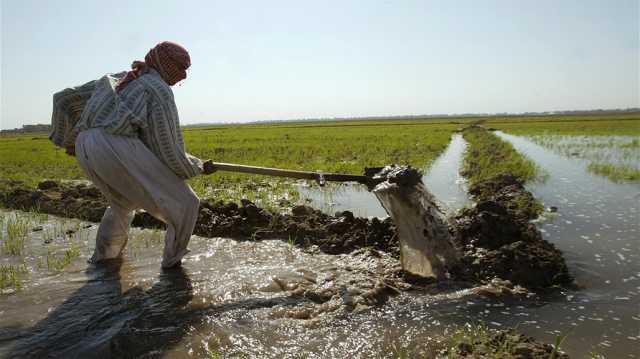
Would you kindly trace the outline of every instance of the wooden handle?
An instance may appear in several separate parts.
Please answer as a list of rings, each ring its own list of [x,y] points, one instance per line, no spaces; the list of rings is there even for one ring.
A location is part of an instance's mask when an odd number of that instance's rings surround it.
[[[290,170],[264,167],[243,165],[217,162],[213,162],[214,168],[219,171],[224,171],[246,173],[292,178],[303,179],[316,180],[322,185],[324,181],[347,182],[357,182],[368,185],[371,181],[370,177],[359,175],[355,175],[332,173],[324,173],[304,171]]]

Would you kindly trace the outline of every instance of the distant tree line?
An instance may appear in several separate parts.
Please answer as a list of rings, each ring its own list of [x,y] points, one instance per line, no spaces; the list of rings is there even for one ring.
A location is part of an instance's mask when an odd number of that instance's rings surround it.
[[[395,120],[418,119],[453,118],[483,117],[502,116],[537,116],[560,115],[588,115],[625,113],[640,113],[640,108],[632,107],[634,108],[616,109],[569,110],[564,110],[540,112],[506,113],[508,112],[496,113],[472,113],[450,114],[399,115],[391,116],[346,117],[320,118],[304,118],[283,120],[271,121],[260,121],[244,122],[249,124],[262,123],[266,123],[316,121],[366,120]],[[51,124],[36,124],[32,125],[24,125],[20,128],[4,130],[0,130],[0,134],[42,133],[49,133],[51,130]],[[199,123],[185,126],[183,127],[194,127],[211,125],[216,123]]]
[[[11,134],[34,133],[49,133],[51,130],[51,125],[47,124],[35,124],[33,125],[23,125],[22,128],[18,128],[5,130],[0,130],[0,134]]]
[[[628,113],[640,113],[640,108],[632,107],[633,108],[615,109],[602,109],[580,110],[562,110],[539,112],[533,112],[511,113],[507,112],[493,113],[465,113],[443,114],[402,115],[386,116],[351,117],[317,118],[308,118],[285,120],[294,122],[305,121],[314,121],[361,120],[392,120],[396,119],[401,120],[409,119],[446,118],[491,117],[504,116],[509,117],[561,115],[588,115],[605,114]],[[275,122],[283,122],[281,121],[272,121]],[[260,123],[265,123],[261,121]]]
[[[533,112],[511,113],[506,112],[496,113],[471,113],[449,114],[437,114],[405,115],[373,116],[359,117],[303,118],[282,120],[264,121],[235,122],[223,123],[225,124],[263,124],[289,122],[311,122],[324,121],[371,120],[405,120],[451,118],[495,117],[513,117],[561,115],[595,115],[612,114],[635,113],[640,113],[640,108],[632,107],[634,108],[614,109],[569,110],[563,110],[539,112]],[[195,127],[224,124],[220,122],[209,122],[205,123],[190,124],[183,127]]]

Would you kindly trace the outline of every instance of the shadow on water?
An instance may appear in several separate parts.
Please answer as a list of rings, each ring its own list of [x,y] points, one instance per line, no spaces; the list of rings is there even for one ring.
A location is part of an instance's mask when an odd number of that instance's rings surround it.
[[[72,358],[95,357],[99,358],[116,357],[156,357],[178,345],[191,327],[203,318],[238,309],[255,309],[293,305],[305,299],[288,297],[268,298],[253,298],[215,305],[199,306],[193,302],[194,294],[190,276],[183,267],[162,270],[155,285],[146,290],[136,285],[125,290],[128,267],[126,260],[114,260],[98,265],[90,265],[85,272],[88,278],[86,284],[73,293],[42,320],[30,328],[0,328],[0,344],[13,341],[6,358],[45,358],[49,357]]]

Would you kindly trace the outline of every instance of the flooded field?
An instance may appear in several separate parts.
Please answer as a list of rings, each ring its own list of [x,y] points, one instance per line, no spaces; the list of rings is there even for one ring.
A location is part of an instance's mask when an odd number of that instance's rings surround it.
[[[572,157],[588,161],[587,169],[591,172],[605,176],[615,181],[640,180],[640,136],[605,136],[601,135],[597,136],[535,135],[529,137],[531,141],[542,146],[550,149],[556,153],[566,157]]]
[[[557,212],[539,224],[544,236],[562,250],[572,273],[582,289],[574,292],[567,293],[563,300],[551,302],[531,313],[518,327],[524,331],[534,334],[557,330],[571,334],[564,347],[570,351],[583,352],[583,348],[595,345],[600,353],[606,353],[608,358],[640,357],[640,313],[638,303],[640,299],[640,247],[638,242],[640,230],[640,185],[632,183],[615,183],[603,177],[592,174],[587,170],[588,160],[571,159],[554,153],[521,137],[498,133],[502,138],[511,142],[520,151],[534,160],[550,174],[545,182],[531,186],[531,191],[549,207],[557,207]]]
[[[640,153],[635,145],[636,136],[559,136],[535,137],[531,140],[498,132],[500,136],[513,144],[517,150],[533,159],[546,174],[544,181],[538,181],[529,187],[547,207],[558,207],[557,212],[549,214],[538,223],[545,238],[558,246],[568,260],[571,272],[585,289],[566,293],[533,310],[521,308],[517,315],[509,311],[492,311],[490,317],[495,324],[518,327],[523,332],[550,340],[557,334],[569,334],[564,346],[571,353],[589,354],[589,348],[598,353],[610,353],[607,357],[640,357],[640,308],[637,303],[640,299],[640,247],[638,241],[640,234],[640,185],[636,183],[618,183],[590,172],[589,165],[594,162],[613,163],[619,166],[638,166]],[[460,209],[468,199],[458,171],[465,145],[460,135],[454,135],[448,148],[434,163],[423,179],[433,193],[451,209]],[[364,215],[385,215],[375,198],[368,192],[344,186],[341,191],[333,192],[320,189],[301,191],[302,195],[311,198],[314,204],[330,203],[339,210],[359,208]]]
[[[640,338],[640,227],[640,186],[637,182],[615,181],[588,170],[593,160],[634,164],[638,148],[625,155],[624,148],[633,147],[633,138],[615,137],[613,142],[632,145],[612,150],[607,139],[576,156],[574,140],[550,141],[498,132],[495,133],[533,161],[545,173],[544,180],[525,185],[548,210],[535,223],[545,238],[561,250],[577,286],[571,289],[558,289],[547,294],[497,295],[480,287],[466,287],[450,282],[407,288],[389,280],[398,270],[399,260],[389,252],[363,247],[346,254],[327,254],[315,246],[299,247],[294,240],[239,240],[223,237],[210,238],[193,236],[182,268],[161,271],[160,265],[164,233],[160,230],[134,228],[123,259],[97,266],[86,263],[93,250],[97,224],[35,212],[0,210],[0,357],[97,357],[324,358],[369,358],[434,357],[458,327],[482,322],[487,328],[512,328],[549,344],[566,335],[561,348],[573,358],[639,358]],[[422,180],[450,215],[470,204],[465,180],[459,174],[467,144],[460,134],[454,134],[445,150],[431,163]],[[324,188],[298,186],[300,200],[328,213],[349,210],[362,217],[387,217],[375,196],[358,184]]]

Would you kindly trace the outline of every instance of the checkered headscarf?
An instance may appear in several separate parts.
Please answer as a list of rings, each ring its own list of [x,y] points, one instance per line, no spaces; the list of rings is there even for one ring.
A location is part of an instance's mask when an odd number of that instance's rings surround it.
[[[176,43],[168,41],[165,41],[158,44],[147,53],[144,62],[140,61],[134,61],[132,65],[132,71],[129,71],[125,77],[121,80],[117,86],[117,91],[122,90],[130,82],[147,71],[149,67],[155,69],[169,85],[173,85],[186,77],[186,70],[190,65],[190,56],[186,49]]]

